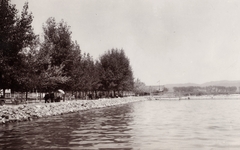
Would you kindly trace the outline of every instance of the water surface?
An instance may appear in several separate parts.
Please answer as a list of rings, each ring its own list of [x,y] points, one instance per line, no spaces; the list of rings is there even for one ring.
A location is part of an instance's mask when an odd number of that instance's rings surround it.
[[[179,101],[175,100],[158,100],[154,101],[147,101],[111,107],[64,115],[38,119],[30,122],[23,122],[0,126],[0,148],[5,149],[75,149],[162,149],[226,149],[240,149],[240,100],[183,100]]]

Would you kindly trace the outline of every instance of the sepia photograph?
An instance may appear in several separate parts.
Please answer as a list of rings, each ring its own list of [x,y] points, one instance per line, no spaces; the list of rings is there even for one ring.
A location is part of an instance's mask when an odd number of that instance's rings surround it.
[[[0,150],[43,150],[47,149],[78,150],[177,150],[240,150],[240,19],[240,1],[234,0],[69,0],[0,0]]]

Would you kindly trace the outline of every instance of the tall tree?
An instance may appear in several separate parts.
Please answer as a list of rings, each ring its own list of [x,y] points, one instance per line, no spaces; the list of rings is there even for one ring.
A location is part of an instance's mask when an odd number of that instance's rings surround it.
[[[80,88],[81,83],[79,83],[80,80],[79,79],[83,72],[81,68],[82,57],[81,50],[79,44],[75,40],[73,47],[73,49],[71,55],[72,55],[71,58],[73,59],[69,60],[68,59],[68,63],[72,63],[72,68],[69,68],[69,72],[70,78],[66,84],[66,88],[69,90],[74,91],[78,91],[82,88]]]
[[[71,64],[69,60],[72,60],[73,58],[71,54],[74,45],[71,39],[71,33],[70,28],[67,24],[67,23],[63,21],[63,20],[58,23],[56,23],[55,18],[52,18],[52,17],[47,20],[45,25],[43,26],[44,36],[44,41],[42,47],[45,51],[48,51],[51,57],[51,64],[54,66],[59,66],[63,64],[64,62],[64,70],[66,71],[70,68]]]
[[[11,73],[13,70],[13,66],[14,60],[17,55],[19,51],[18,49],[16,52],[16,49],[12,49],[12,46],[14,42],[14,38],[16,30],[16,23],[18,20],[17,15],[18,11],[13,4],[12,6],[8,0],[3,0],[1,1],[0,10],[0,58],[0,84],[1,88],[9,88],[11,84],[13,74]]]
[[[17,77],[18,84],[20,88],[18,88],[18,90],[27,92],[31,90],[36,89],[38,85],[38,77],[39,77],[37,73],[38,69],[37,68],[37,57],[36,57],[38,53],[39,39],[37,37],[31,46],[30,46],[22,52],[22,63],[20,68],[19,69]]]
[[[70,28],[67,24],[67,23],[62,20],[61,22],[57,23],[56,24],[55,18],[51,17],[46,22],[43,27],[44,35],[44,40],[41,44],[41,46],[39,54],[39,65],[41,69],[40,74],[43,79],[45,79],[42,86],[45,89],[53,90],[57,88],[64,88],[70,79],[71,75],[71,70],[73,67],[74,56],[75,57],[73,50],[77,47],[74,47],[74,44],[71,39],[71,33]]]
[[[124,52],[124,50],[112,49],[110,50],[100,57],[100,62],[99,60],[100,66],[99,64],[100,68],[100,79],[103,86],[101,87],[105,90],[110,91],[116,91],[131,90],[133,87],[133,75],[129,60],[126,56]]]
[[[91,91],[98,90],[98,86],[99,80],[98,71],[96,67],[96,65],[94,61],[90,55],[88,54],[86,55],[84,55],[82,62],[82,69],[84,73],[83,76],[82,80],[84,81],[85,91]]]
[[[32,14],[28,12],[28,3],[24,4],[22,12],[20,16],[18,16],[18,11],[15,7],[15,5],[12,5],[9,0],[2,0],[0,6],[0,88],[10,88],[14,89],[17,84],[18,86],[19,73],[21,70],[23,59],[23,55],[22,51],[31,45],[33,40],[36,38],[35,34],[33,33],[33,29],[31,25],[33,18]]]

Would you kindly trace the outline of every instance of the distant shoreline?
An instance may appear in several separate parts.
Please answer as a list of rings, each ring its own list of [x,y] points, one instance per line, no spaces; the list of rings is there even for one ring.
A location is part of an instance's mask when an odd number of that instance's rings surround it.
[[[195,96],[183,96],[179,97],[175,96],[155,96],[153,97],[157,100],[240,100],[240,94],[232,94],[230,95],[211,95]]]

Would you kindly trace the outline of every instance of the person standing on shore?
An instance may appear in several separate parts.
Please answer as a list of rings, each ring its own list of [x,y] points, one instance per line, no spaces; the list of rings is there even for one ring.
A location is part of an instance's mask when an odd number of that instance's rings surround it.
[[[48,93],[46,93],[44,97],[45,101],[45,103],[49,103],[49,99],[50,97]]]
[[[54,102],[54,93],[52,92],[51,91],[50,96],[51,102]]]

